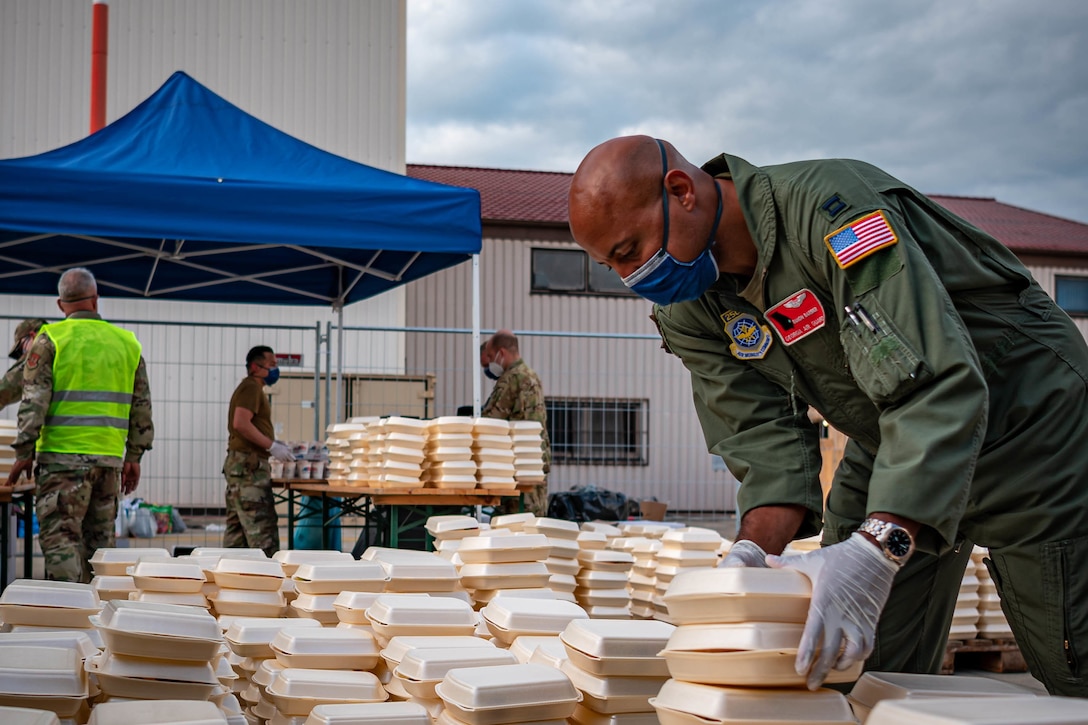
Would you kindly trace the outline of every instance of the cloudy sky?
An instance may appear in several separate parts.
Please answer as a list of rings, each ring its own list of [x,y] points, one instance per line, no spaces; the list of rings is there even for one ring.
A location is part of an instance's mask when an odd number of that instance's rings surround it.
[[[875,163],[926,193],[994,197],[1007,203],[1088,223],[1088,3],[1083,0],[540,0],[408,0],[408,162],[572,172],[589,148],[613,136],[642,132],[671,140],[685,157],[699,163],[725,150],[760,166],[806,158],[851,157]]]

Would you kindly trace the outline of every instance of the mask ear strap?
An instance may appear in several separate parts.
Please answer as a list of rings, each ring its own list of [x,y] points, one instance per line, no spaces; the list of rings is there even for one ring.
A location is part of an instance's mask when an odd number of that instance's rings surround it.
[[[663,188],[662,193],[662,199],[664,228],[662,248],[663,253],[667,249],[669,222],[669,210],[667,189],[665,187],[665,177],[668,172],[668,165],[666,151],[663,142],[659,139],[654,139],[658,146],[660,151],[662,162],[662,184]]]

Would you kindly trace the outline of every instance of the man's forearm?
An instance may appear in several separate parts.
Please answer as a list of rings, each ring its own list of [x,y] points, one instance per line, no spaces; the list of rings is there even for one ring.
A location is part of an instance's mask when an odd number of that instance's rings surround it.
[[[751,509],[743,516],[737,536],[738,540],[746,539],[758,544],[767,554],[780,554],[788,543],[793,539],[807,515],[807,508],[799,505],[768,505]]]

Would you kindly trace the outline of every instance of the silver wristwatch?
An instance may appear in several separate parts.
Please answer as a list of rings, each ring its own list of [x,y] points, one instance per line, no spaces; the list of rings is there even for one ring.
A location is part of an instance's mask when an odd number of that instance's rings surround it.
[[[914,540],[910,533],[904,528],[894,523],[870,517],[863,522],[857,531],[869,534],[875,538],[884,556],[898,565],[902,566],[914,551]]]

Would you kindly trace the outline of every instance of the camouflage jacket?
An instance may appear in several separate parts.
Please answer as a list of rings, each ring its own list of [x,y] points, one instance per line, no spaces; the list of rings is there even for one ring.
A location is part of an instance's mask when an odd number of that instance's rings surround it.
[[[0,409],[1,409],[21,399],[22,393],[23,370],[25,365],[25,356],[9,368],[9,369],[0,380]]]
[[[481,416],[513,421],[532,420],[540,422],[544,429],[542,437],[546,463],[550,461],[550,442],[547,432],[547,417],[544,394],[539,376],[522,360],[518,360],[507,368],[496,382],[493,390],[481,411]]]
[[[52,400],[53,386],[53,361],[56,353],[54,344],[47,335],[41,334],[36,337],[27,356],[23,376],[23,394],[18,416],[18,431],[14,447],[18,459],[25,460],[34,457],[36,443]],[[141,355],[136,371],[124,462],[140,462],[144,452],[151,449],[154,436],[149,382],[145,362]],[[38,457],[38,464],[57,464],[81,467],[94,466],[121,468],[122,459],[112,456],[42,452]],[[74,312],[70,318],[101,319],[99,315],[89,312]]]

